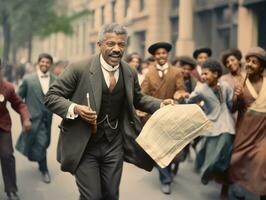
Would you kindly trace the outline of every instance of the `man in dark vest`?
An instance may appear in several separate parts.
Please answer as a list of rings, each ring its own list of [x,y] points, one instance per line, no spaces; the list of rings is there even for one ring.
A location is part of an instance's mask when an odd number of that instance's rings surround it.
[[[79,189],[81,200],[115,200],[119,199],[119,186],[122,172],[123,160],[134,164],[142,168],[150,171],[153,165],[153,161],[138,145],[135,141],[135,139],[141,130],[141,124],[136,114],[135,108],[149,113],[153,113],[162,106],[174,102],[169,99],[161,101],[161,100],[148,96],[142,95],[139,84],[136,71],[128,66],[125,62],[121,61],[122,56],[127,46],[127,32],[125,28],[118,24],[108,24],[99,34],[99,38],[98,45],[100,49],[100,54],[69,66],[49,90],[46,96],[45,104],[50,110],[63,118],[62,122],[60,126],[61,132],[58,147],[58,159],[61,164],[61,170],[71,172],[75,176],[77,185]]]

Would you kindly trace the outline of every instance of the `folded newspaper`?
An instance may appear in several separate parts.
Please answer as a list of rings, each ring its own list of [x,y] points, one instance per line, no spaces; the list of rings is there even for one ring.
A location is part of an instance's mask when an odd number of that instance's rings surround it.
[[[186,105],[171,105],[165,106],[156,111],[150,118],[146,123],[142,130],[140,134],[136,139],[137,143],[144,149],[159,166],[163,168],[169,165],[176,155],[188,144],[194,139],[212,128],[212,123],[208,119],[202,110],[198,105],[194,104],[188,104]]]

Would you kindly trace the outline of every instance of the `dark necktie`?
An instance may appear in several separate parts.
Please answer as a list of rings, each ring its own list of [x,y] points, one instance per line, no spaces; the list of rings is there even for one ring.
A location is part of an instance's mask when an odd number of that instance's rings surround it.
[[[109,71],[109,91],[112,92],[116,84],[116,80],[114,75],[115,71]]]

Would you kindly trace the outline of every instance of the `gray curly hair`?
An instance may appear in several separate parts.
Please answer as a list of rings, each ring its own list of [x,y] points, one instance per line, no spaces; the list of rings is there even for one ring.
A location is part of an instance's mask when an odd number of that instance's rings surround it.
[[[117,23],[113,23],[105,25],[99,33],[98,36],[98,42],[103,42],[106,33],[114,33],[118,35],[125,35],[128,39],[128,34],[126,28],[123,26]]]

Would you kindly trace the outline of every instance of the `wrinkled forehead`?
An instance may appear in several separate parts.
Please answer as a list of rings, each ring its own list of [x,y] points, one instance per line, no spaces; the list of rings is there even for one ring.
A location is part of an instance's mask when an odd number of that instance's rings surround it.
[[[112,33],[107,32],[109,33],[105,33],[104,36],[104,40],[107,41],[121,41],[126,42],[127,40],[127,35],[125,34],[119,34],[111,32]]]

